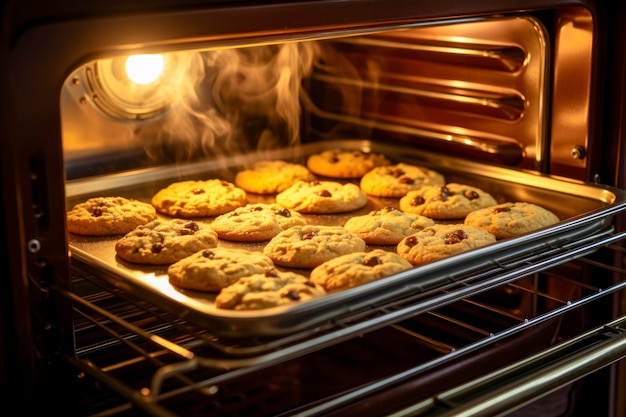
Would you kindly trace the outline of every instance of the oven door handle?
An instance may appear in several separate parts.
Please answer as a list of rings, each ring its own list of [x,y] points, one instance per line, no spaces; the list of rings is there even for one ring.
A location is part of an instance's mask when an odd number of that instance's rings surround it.
[[[487,416],[491,417],[507,414],[595,371],[612,364],[626,357],[626,316],[622,318],[504,368],[446,391],[428,399],[404,408],[390,415],[394,417],[404,416],[471,417]]]

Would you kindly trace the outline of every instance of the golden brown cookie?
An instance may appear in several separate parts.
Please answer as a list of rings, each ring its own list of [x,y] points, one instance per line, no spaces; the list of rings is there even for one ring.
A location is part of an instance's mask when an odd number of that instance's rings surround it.
[[[303,165],[279,160],[256,161],[252,166],[237,173],[234,180],[235,185],[248,192],[259,194],[275,194],[283,191],[293,184],[298,181],[311,181],[315,180],[315,176]]]
[[[350,183],[344,184],[333,181],[316,181],[309,182],[301,181],[294,184],[290,187],[276,196],[276,202],[282,206],[302,213],[317,214],[326,214],[348,212],[364,207],[367,203],[367,197],[360,189],[357,185]]]
[[[202,250],[184,258],[169,266],[167,272],[171,284],[180,288],[208,292],[217,292],[238,280],[240,278],[256,274],[262,274],[275,268],[270,258],[261,253],[239,249],[216,248]]]
[[[399,204],[402,211],[409,213],[413,213],[439,220],[448,219],[462,219],[471,212],[480,209],[496,205],[497,201],[488,193],[479,188],[463,184],[455,183],[450,183],[443,185],[437,185],[425,186],[413,191],[408,192],[405,196],[400,199]]]
[[[393,165],[383,166],[375,168],[368,172],[361,178],[360,187],[366,194],[381,197],[401,197],[405,195],[410,191],[420,188],[425,185],[431,185],[444,184],[445,180],[443,175],[431,169],[426,168],[404,163],[400,163]]]
[[[542,207],[535,204],[524,202],[508,202],[497,205],[470,213],[465,219],[465,225],[479,227],[495,235],[497,239],[502,239],[517,236],[537,230],[541,228],[553,225],[559,222],[559,218],[552,212]]]
[[[219,216],[211,223],[211,227],[217,233],[219,238],[227,240],[248,242],[269,240],[280,232],[294,226],[308,224],[303,216],[297,212],[283,207],[277,204],[270,204],[258,203],[256,204],[249,204]]]
[[[115,251],[120,258],[133,263],[159,265],[172,264],[203,249],[216,247],[218,240],[217,234],[207,225],[190,220],[176,219],[169,220],[155,220],[144,225],[139,226],[116,242]]]
[[[478,227],[470,226],[466,226],[462,224],[442,224],[429,227],[413,235],[404,238],[397,246],[397,253],[412,264],[416,266],[439,260],[496,242],[495,236],[488,232]]]
[[[361,150],[341,150],[326,150],[316,154],[310,155],[307,161],[307,166],[309,170],[315,174],[327,177],[338,178],[359,178],[374,168],[380,166],[391,165],[390,160],[382,154],[366,152]]]
[[[294,272],[274,270],[242,278],[231,285],[221,290],[215,300],[216,308],[236,310],[256,310],[268,308],[310,300],[326,294],[323,288],[313,283],[304,276]]]
[[[67,214],[67,227],[69,232],[82,235],[101,236],[125,234],[139,226],[157,218],[156,210],[150,204],[122,197],[95,197],[75,205]]]
[[[292,227],[280,233],[270,240],[264,248],[263,253],[272,259],[276,265],[295,268],[311,269],[335,257],[357,251],[364,251],[366,246],[362,239],[340,226],[305,225]]]
[[[158,212],[173,217],[186,218],[216,216],[230,211],[247,203],[247,196],[244,190],[227,181],[216,179],[196,181],[192,180],[173,183],[157,192],[153,197],[151,202]]]
[[[435,224],[435,221],[427,217],[410,213],[406,213],[392,207],[385,207],[379,210],[375,210],[365,215],[353,217],[347,220],[344,226],[347,230],[352,232],[364,240],[367,244],[376,245],[397,245],[403,238]]]
[[[311,281],[323,287],[328,293],[347,289],[355,287],[384,278],[389,276],[412,268],[412,264],[396,253],[380,249],[376,249],[369,252],[357,252],[337,257],[326,262],[313,269],[310,276]]]

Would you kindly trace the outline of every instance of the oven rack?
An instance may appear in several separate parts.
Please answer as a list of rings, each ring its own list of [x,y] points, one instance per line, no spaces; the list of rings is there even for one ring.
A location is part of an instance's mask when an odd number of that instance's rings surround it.
[[[65,359],[84,374],[89,375],[128,401],[112,408],[107,414],[119,412],[135,406],[152,415],[174,415],[158,404],[164,401],[198,390],[209,396],[215,387],[240,377],[376,331],[387,326],[403,328],[397,324],[423,315],[432,315],[433,311],[505,285],[512,289],[532,293],[535,298],[550,298],[547,294],[513,282],[567,262],[585,257],[604,247],[619,251],[624,249],[614,244],[626,238],[626,232],[616,233],[610,229],[593,236],[568,242],[559,246],[547,246],[521,259],[510,259],[506,265],[498,264],[470,276],[451,277],[450,284],[418,294],[414,294],[341,317],[323,325],[297,334],[268,340],[236,341],[221,339],[205,329],[198,328],[133,296],[75,267],[78,277],[75,291],[56,290],[71,301],[77,314],[76,331],[79,340],[74,355],[64,355]],[[585,288],[586,295],[576,300],[559,300],[559,307],[530,317],[519,318],[513,325],[495,332],[484,330],[478,339],[464,346],[453,346],[424,337],[423,341],[442,354],[438,357],[411,369],[411,375],[430,369],[514,335],[548,320],[625,288],[624,271],[614,270],[621,278],[617,284],[607,288]],[[115,376],[137,366],[151,368],[150,378],[132,387]],[[380,382],[348,394],[345,401],[368,395],[373,390],[380,389]],[[121,347],[129,351],[128,360],[110,359],[107,352]],[[82,284],[101,288],[99,292],[81,295],[79,288]],[[385,385],[390,385],[410,375],[405,373],[386,379]],[[198,379],[186,376],[199,370],[209,372]],[[495,314],[512,315],[502,309],[489,307]],[[81,335],[101,332],[94,341]]]
[[[390,417],[450,417],[462,415],[477,417],[486,417],[509,412],[518,408],[527,401],[540,399],[554,391],[576,380],[626,357],[626,318],[621,318],[594,329],[519,362],[493,372],[427,399],[394,412]],[[485,394],[487,387],[492,388]]]

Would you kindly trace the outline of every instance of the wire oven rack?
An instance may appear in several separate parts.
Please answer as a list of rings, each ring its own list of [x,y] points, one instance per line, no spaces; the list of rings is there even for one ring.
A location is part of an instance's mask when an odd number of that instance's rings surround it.
[[[71,302],[76,313],[75,328],[77,343],[75,355],[63,354],[65,360],[79,370],[80,375],[89,376],[115,393],[118,401],[98,403],[101,409],[89,411],[95,415],[118,415],[136,408],[154,416],[172,416],[185,413],[170,404],[190,393],[195,393],[210,402],[225,384],[321,350],[390,328],[409,334],[428,346],[435,354],[403,371],[362,386],[310,407],[303,415],[315,415],[368,396],[402,381],[516,335],[575,309],[626,289],[626,270],[590,259],[589,255],[609,250],[623,257],[624,248],[619,243],[626,238],[626,232],[617,233],[610,228],[587,238],[577,239],[555,246],[547,244],[529,256],[509,259],[506,264],[496,263],[468,276],[451,276],[448,284],[417,294],[413,294],[338,317],[317,327],[281,337],[230,340],[211,333],[208,328],[200,328],[137,298],[83,270],[79,263],[74,265],[75,282],[73,291],[56,288],[59,294]],[[618,278],[608,285],[601,287],[550,273],[556,267],[574,260],[605,269]],[[502,317],[505,324],[496,329],[482,329],[459,318],[449,318],[444,308],[468,303],[489,312],[492,317]],[[459,327],[474,334],[467,342],[446,341],[442,334],[424,334],[405,325],[412,320],[427,318],[446,321],[446,326]],[[533,302],[522,312],[512,312],[506,307],[492,305],[480,296],[503,287],[524,295]],[[561,299],[542,289],[537,277],[541,271],[544,280],[564,280],[578,288],[572,298]],[[129,377],[139,368],[144,370],[137,381]],[[432,404],[420,404],[423,409],[434,410]]]

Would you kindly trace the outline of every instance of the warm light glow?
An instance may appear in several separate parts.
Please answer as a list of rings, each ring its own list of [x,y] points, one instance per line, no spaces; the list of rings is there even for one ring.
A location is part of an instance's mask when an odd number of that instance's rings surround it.
[[[164,60],[162,55],[158,54],[145,54],[143,55],[137,55],[129,56],[126,61],[126,72],[129,78],[136,83],[144,85],[154,82],[156,80],[162,75],[164,67]]]

